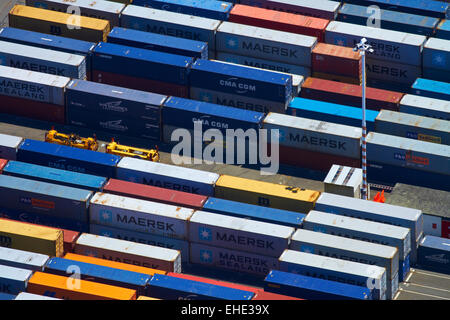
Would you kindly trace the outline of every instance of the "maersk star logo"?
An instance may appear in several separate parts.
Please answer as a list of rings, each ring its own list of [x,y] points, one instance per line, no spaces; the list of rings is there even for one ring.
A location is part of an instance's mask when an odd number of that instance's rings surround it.
[[[227,48],[235,50],[239,48],[239,40],[237,38],[231,37],[226,40],[226,46]]]
[[[207,102],[211,102],[213,101],[212,96],[210,93],[204,92],[200,92],[199,99],[200,97],[200,101]]]
[[[101,230],[100,233],[102,236],[108,237],[112,237],[112,233],[106,230]]]
[[[97,257],[97,252],[89,250],[86,250],[85,253],[86,256],[93,257]]]
[[[100,221],[105,222],[112,222],[112,212],[108,210],[102,210],[99,212],[100,220]]]
[[[335,40],[335,44],[341,46],[346,46],[346,39],[342,37],[336,37]]]
[[[210,229],[205,227],[200,227],[199,230],[199,239],[202,240],[207,241],[211,241],[212,239],[212,233]]]
[[[212,252],[208,250],[200,250],[200,258],[201,262],[208,263],[212,263]]]
[[[317,232],[326,233],[326,229],[324,227],[318,226],[314,226],[313,231]]]
[[[438,66],[445,66],[446,62],[444,55],[438,53],[438,54],[433,55],[432,62],[433,60],[433,65]]]
[[[300,251],[302,252],[309,253],[313,254],[314,252],[314,248],[309,246],[301,246]]]

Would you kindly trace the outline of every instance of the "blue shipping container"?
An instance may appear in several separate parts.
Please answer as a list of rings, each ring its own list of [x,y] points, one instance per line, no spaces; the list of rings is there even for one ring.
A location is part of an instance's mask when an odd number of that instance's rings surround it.
[[[163,52],[196,58],[208,59],[208,43],[205,42],[179,38],[173,36],[148,32],[118,27],[114,27],[107,37],[107,42],[150,50]]]
[[[14,295],[9,294],[5,293],[1,293],[0,291],[0,301],[13,300],[14,300],[16,296]]]
[[[306,216],[305,214],[289,211],[254,205],[233,201],[221,199],[213,197],[209,197],[203,207],[202,211],[237,217],[246,218],[253,220],[271,223],[297,228],[301,228],[303,220]]]
[[[42,182],[5,175],[0,175],[0,197],[2,200],[2,207],[15,211],[21,211],[33,213],[44,214],[56,217],[84,222],[88,222],[88,203],[93,194],[91,191]]]
[[[410,271],[410,254],[405,258],[407,259],[401,260],[399,262],[399,282],[403,282],[406,278],[408,274]]]
[[[310,300],[372,300],[372,290],[367,288],[344,283],[317,278],[275,270],[271,270],[271,271],[264,280],[264,291]]]
[[[17,177],[62,185],[77,188],[95,191],[101,191],[102,187],[106,184],[107,180],[106,178],[76,172],[41,166],[23,162],[15,161],[9,161],[3,170],[3,174]]]
[[[29,278],[33,275],[33,271],[25,269],[16,268],[2,265],[0,265],[0,292],[16,295],[21,292],[25,292]]]
[[[155,274],[149,282],[148,291],[147,295],[156,298],[167,300],[251,300],[254,294],[253,292],[246,291],[222,286],[205,283],[197,281],[173,277],[159,274]]]
[[[188,71],[193,61],[191,57],[177,55],[127,46],[102,42],[100,42],[94,50],[92,62],[92,66],[93,70],[109,72],[159,81],[184,85],[188,85]]]
[[[134,0],[132,5],[142,6],[157,9],[170,11],[189,15],[202,17],[219,20],[228,20],[229,14],[233,6],[232,3],[228,2],[212,0],[138,0]]]
[[[201,88],[242,96],[252,97],[258,99],[264,99],[281,103],[288,103],[292,96],[292,76],[266,70],[257,70],[244,66],[235,65],[224,63],[217,61],[211,61],[199,59],[192,66],[190,74],[190,83],[191,87]]]
[[[435,271],[450,274],[450,239],[438,237],[427,235],[422,240],[419,245],[418,252],[418,264],[424,268]]]
[[[121,287],[132,289],[137,291],[138,295],[144,295],[147,286],[152,276],[151,275],[125,270],[93,264],[56,257],[50,259],[46,264],[44,268],[44,272],[67,277],[76,273],[79,279]]]
[[[295,116],[317,120],[358,127],[362,125],[362,112],[361,108],[357,108],[344,105],[337,104],[315,100],[296,97],[290,103],[287,109],[287,114]],[[374,129],[375,119],[379,112],[372,110],[366,110],[366,125],[368,130],[373,131]]]
[[[115,167],[121,158],[120,156],[66,146],[49,143],[30,139],[25,139],[17,153],[17,160],[19,161],[31,163],[70,171],[74,171],[89,174],[105,177],[115,177]]]
[[[427,68],[436,69],[442,73],[442,81],[450,81],[450,40],[441,39],[435,38],[431,38],[426,41],[423,50],[423,61],[424,75]]]
[[[434,35],[438,38],[449,40],[450,40],[450,20],[442,20],[439,24],[436,29],[436,35]]]
[[[450,82],[440,82],[422,78],[419,78],[413,83],[411,93],[416,95],[433,98],[438,99],[446,100],[450,100]]]

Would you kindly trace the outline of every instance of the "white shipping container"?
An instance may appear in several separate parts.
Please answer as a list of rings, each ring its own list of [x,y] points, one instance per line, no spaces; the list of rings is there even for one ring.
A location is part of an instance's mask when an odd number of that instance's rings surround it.
[[[181,255],[179,251],[160,247],[143,244],[101,236],[84,233],[75,242],[74,253],[120,262],[171,272],[181,272]]]
[[[286,32],[224,21],[218,28],[216,34],[216,52],[223,52],[275,61],[284,62],[290,64],[311,67],[311,56],[312,50],[317,43],[317,38],[309,36]]]
[[[262,127],[269,130],[274,129],[279,129],[279,144],[282,145],[295,148],[354,158],[360,158],[361,150],[362,129],[355,127],[293,116],[275,113],[270,113],[265,118]]]
[[[36,271],[42,271],[45,265],[50,257],[47,255],[31,252],[15,249],[4,247],[0,247],[0,265],[4,265],[12,267],[31,270]]]
[[[268,256],[277,257],[287,248],[289,247],[290,239],[295,229],[291,227],[234,217],[213,213],[201,211],[196,211],[190,220],[189,231],[189,241],[192,243],[198,243],[205,244],[216,247],[221,247],[239,250]]]
[[[9,294],[17,294],[20,292],[25,291],[29,280],[33,273],[33,271],[25,269],[18,268],[2,265],[0,263],[0,291]]]
[[[360,198],[360,191],[362,183],[362,169],[338,165],[333,165],[324,180],[324,188],[325,192],[327,192],[358,198]]]
[[[405,94],[401,100],[399,110],[400,112],[418,115],[426,117],[430,117],[450,121],[450,101],[435,99],[427,97],[409,94]]]
[[[33,294],[25,292],[21,292],[16,296],[14,300],[63,300],[61,299],[55,298],[41,295]]]
[[[3,95],[26,99],[64,106],[64,90],[70,79],[70,78],[21,69],[3,66],[0,65],[0,95]]]
[[[19,147],[23,140],[23,138],[21,137],[4,134],[0,134],[0,158],[8,160],[16,160],[16,154]]]
[[[172,238],[176,238],[186,240],[188,237],[188,221],[194,212],[194,210],[177,206],[164,204],[156,202],[143,200],[110,194],[97,192],[90,201],[89,213],[90,219],[90,224],[104,225],[121,229],[143,232]]]

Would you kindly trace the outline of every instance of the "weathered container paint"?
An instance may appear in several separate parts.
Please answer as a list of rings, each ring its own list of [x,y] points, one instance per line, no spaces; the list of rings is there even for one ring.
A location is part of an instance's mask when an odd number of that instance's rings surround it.
[[[435,99],[421,96],[417,95],[407,94],[403,96],[403,97],[400,103],[399,111],[403,113],[413,114],[426,117],[430,117],[445,120],[450,121],[450,102],[445,100]]]
[[[23,138],[18,136],[9,135],[0,133],[0,158],[7,160],[16,160],[16,154],[18,149],[20,145],[23,141]]]
[[[398,83],[406,86],[410,86],[416,79],[422,77],[422,69],[420,65],[418,66],[382,60],[374,59],[368,57],[366,60],[366,72],[367,79],[371,80],[384,81],[391,83]]]
[[[33,271],[25,269],[18,268],[2,265],[0,265],[0,291],[7,294],[16,295],[21,292],[26,290],[28,283],[28,281],[32,275]]]
[[[47,255],[21,250],[4,247],[0,247],[0,265],[8,266],[16,268],[25,269],[35,271],[42,271],[45,265],[50,257]]]
[[[311,66],[314,72],[322,72],[345,76],[359,79],[361,76],[361,56],[350,48],[330,44],[324,43],[319,43],[312,49],[312,61]]]

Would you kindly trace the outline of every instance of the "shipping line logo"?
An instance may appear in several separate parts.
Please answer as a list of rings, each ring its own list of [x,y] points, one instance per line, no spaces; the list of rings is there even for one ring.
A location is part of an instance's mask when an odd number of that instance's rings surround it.
[[[209,250],[200,250],[200,260],[202,263],[206,263],[211,264],[213,261],[213,255],[211,251]]]

